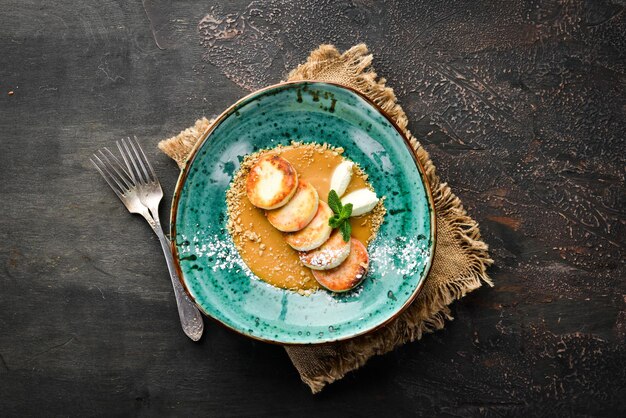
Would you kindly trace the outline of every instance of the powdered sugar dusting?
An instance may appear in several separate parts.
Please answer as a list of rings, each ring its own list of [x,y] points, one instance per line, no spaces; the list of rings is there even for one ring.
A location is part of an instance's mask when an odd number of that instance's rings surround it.
[[[192,255],[198,258],[206,257],[210,262],[205,264],[213,271],[232,271],[236,273],[242,273],[251,278],[257,278],[242,259],[231,238],[224,239],[222,236],[215,234],[207,234],[202,232],[198,232],[191,237],[181,234],[180,239],[183,243],[179,245],[180,260]]]
[[[331,264],[334,264],[335,262],[340,256],[344,251],[340,250],[326,249],[327,250],[317,252],[311,257],[310,261],[310,265],[316,267],[325,267]]]
[[[419,239],[409,238],[401,236],[396,238],[394,243],[383,243],[378,239],[371,245],[370,252],[370,274],[377,277],[382,277],[391,272],[404,276],[415,274],[423,270],[428,259],[429,251],[426,239]]]

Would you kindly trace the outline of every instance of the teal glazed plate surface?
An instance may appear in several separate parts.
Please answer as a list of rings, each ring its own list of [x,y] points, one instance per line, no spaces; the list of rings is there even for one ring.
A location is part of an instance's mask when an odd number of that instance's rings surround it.
[[[221,115],[198,143],[179,179],[172,207],[171,230],[174,255],[182,282],[201,311],[235,331],[256,339],[283,344],[317,344],[348,339],[380,327],[398,315],[419,293],[430,267],[434,252],[435,226],[432,197],[423,172],[407,140],[389,117],[357,92],[342,86],[319,82],[293,82],[268,87],[243,98]],[[244,157],[256,151],[289,144],[293,141],[324,143],[345,149],[344,156],[358,163],[365,171],[378,196],[385,196],[386,216],[375,240],[368,246],[370,269],[363,283],[350,292],[339,294],[319,290],[308,296],[269,285],[254,275],[241,259],[227,230],[226,192]]]

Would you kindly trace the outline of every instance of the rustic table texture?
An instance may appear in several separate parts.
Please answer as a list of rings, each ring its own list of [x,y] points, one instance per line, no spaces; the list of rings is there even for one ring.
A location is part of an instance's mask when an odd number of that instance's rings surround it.
[[[623,1],[321,1],[79,1],[0,0],[0,416],[356,416],[579,415],[622,416],[626,415],[625,146],[626,25]],[[379,358],[315,396],[301,383],[283,348],[252,341],[207,321],[204,339],[194,344],[182,334],[165,263],[157,240],[141,217],[130,216],[90,165],[89,156],[97,149],[134,134],[146,148],[167,193],[160,214],[165,220],[178,172],[174,163],[156,149],[156,143],[193,123],[197,117],[215,115],[253,89],[279,81],[321,43],[333,43],[343,50],[362,41],[370,47],[378,73],[386,78],[411,118],[410,128],[431,154],[442,178],[449,183],[480,226],[496,264],[489,271],[497,286],[479,290],[453,305],[455,319],[443,330]]]

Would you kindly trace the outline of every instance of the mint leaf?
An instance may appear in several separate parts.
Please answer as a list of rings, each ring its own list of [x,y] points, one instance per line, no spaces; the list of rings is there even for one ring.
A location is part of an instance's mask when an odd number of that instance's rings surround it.
[[[344,206],[343,206],[341,210],[340,217],[344,219],[348,219],[352,213],[353,205],[352,203],[349,203]]]
[[[351,225],[349,221],[349,218],[352,212],[353,205],[350,203],[343,206],[339,197],[335,190],[330,190],[327,201],[330,208],[333,210],[334,214],[329,220],[329,226],[334,229],[339,228],[344,241],[349,242],[351,237]]]
[[[341,224],[340,229],[343,239],[345,242],[349,242],[351,237],[351,225],[349,221],[350,220],[346,220]]]
[[[331,228],[338,228],[344,220],[340,219],[339,215],[333,215],[329,220],[329,226],[331,226]]]
[[[331,209],[336,214],[340,214],[342,211],[342,206],[341,201],[338,195],[335,190],[331,190],[328,195],[328,204]]]

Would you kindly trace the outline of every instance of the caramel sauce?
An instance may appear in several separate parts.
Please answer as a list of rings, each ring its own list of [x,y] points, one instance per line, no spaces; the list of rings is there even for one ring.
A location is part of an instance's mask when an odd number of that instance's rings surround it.
[[[236,223],[244,230],[243,238],[234,240],[242,258],[255,275],[268,283],[281,288],[296,290],[314,290],[320,288],[310,270],[300,262],[297,251],[293,249],[284,241],[283,233],[274,228],[266,218],[264,210],[254,207],[244,193],[240,194],[239,211]],[[320,199],[326,202],[330,186],[330,180],[334,170],[343,160],[340,154],[329,148],[315,148],[305,145],[296,144],[276,150],[269,150],[260,154],[275,153],[288,160],[296,170],[300,177],[308,181],[316,188]],[[373,212],[359,217],[351,218],[352,235],[366,245],[373,236],[372,220]],[[369,186],[359,170],[355,170],[346,193]]]

